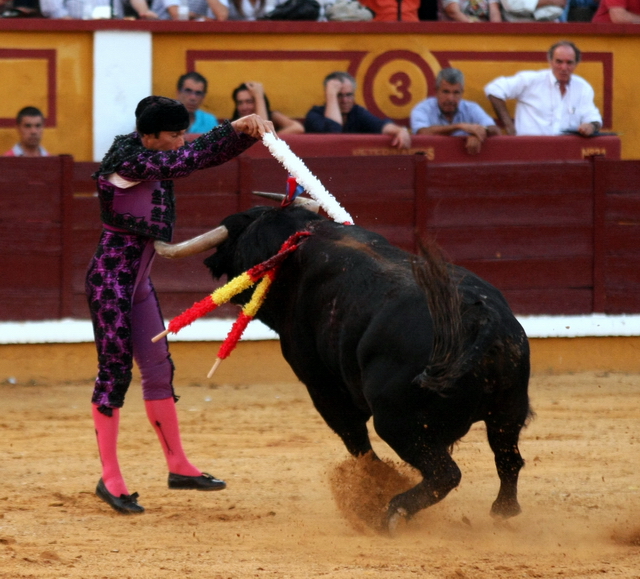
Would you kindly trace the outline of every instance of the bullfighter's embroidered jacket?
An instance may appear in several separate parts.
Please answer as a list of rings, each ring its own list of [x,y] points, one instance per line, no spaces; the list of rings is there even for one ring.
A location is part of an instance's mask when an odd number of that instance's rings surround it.
[[[228,121],[177,150],[165,151],[153,151],[145,148],[138,133],[118,136],[93,177],[97,179],[102,221],[108,228],[132,233],[165,241],[171,241],[175,219],[175,201],[172,179],[187,176],[196,170],[219,165],[235,157],[256,142],[254,138],[236,132]],[[128,182],[134,183],[129,187],[120,187],[109,179],[114,174]]]

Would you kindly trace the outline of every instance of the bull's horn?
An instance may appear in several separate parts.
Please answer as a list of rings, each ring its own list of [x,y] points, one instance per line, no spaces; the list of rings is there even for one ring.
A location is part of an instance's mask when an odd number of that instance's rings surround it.
[[[308,198],[302,197],[298,197],[293,200],[293,205],[297,205],[314,212],[317,213],[319,212],[319,204],[315,200]],[[271,199],[282,202],[286,195],[279,193],[266,192],[258,191],[253,191],[252,193],[258,196]]]
[[[174,244],[172,244],[157,240],[154,243],[155,250],[160,256],[168,258],[181,258],[190,256],[215,248],[228,238],[228,229],[224,226],[220,226],[216,228],[189,240]]]

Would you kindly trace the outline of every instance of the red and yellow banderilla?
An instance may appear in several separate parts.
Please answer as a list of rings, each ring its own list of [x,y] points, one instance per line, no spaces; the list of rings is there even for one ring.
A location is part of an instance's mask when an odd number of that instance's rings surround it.
[[[219,350],[216,361],[206,377],[211,378],[221,361],[230,355],[237,344],[250,321],[254,318],[265,299],[271,285],[281,264],[288,255],[297,249],[300,245],[311,233],[307,231],[293,233],[283,244],[277,254],[237,276],[205,298],[196,303],[190,308],[170,321],[167,329],[151,339],[154,343],[172,333],[176,333],[199,318],[231,300],[236,295],[249,288],[259,282],[249,302],[243,306],[241,311]]]

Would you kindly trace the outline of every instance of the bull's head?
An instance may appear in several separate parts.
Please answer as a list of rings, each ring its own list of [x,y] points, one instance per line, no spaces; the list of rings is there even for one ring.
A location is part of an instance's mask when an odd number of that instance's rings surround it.
[[[228,235],[228,229],[223,225],[189,240],[174,244],[168,243],[158,240],[154,243],[155,249],[159,256],[173,259],[187,257],[210,250],[217,247],[227,239]],[[300,206],[317,213],[319,209],[318,203],[308,198],[297,197],[293,202],[293,205]],[[255,191],[254,194],[264,197],[282,201],[286,195],[275,193],[259,192]]]

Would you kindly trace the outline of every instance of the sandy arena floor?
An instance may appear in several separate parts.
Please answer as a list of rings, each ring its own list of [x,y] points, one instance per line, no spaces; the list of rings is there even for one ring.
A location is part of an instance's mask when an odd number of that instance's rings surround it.
[[[488,514],[499,484],[482,425],[476,425],[453,453],[463,473],[462,484],[441,503],[417,516],[393,538],[380,534],[343,506],[357,504],[362,488],[374,488],[366,464],[353,464],[340,442],[316,414],[301,383],[231,385],[207,381],[179,387],[179,409],[185,447],[195,464],[227,481],[229,489],[216,493],[167,490],[165,460],[146,420],[137,385],[133,385],[121,419],[120,460],[131,491],[137,491],[147,512],[140,516],[120,516],[93,495],[100,471],[89,408],[91,383],[5,383],[0,386],[3,410],[0,419],[3,451],[0,460],[0,578],[36,578],[208,578],[393,578],[479,579],[528,577],[593,578],[611,577],[640,578],[640,374],[585,374],[533,377],[530,394],[537,417],[524,432],[520,447],[527,464],[520,477],[521,515],[504,523],[494,522]],[[390,449],[373,434],[374,448],[387,460],[396,461]],[[415,474],[398,464],[401,474],[415,478]]]

